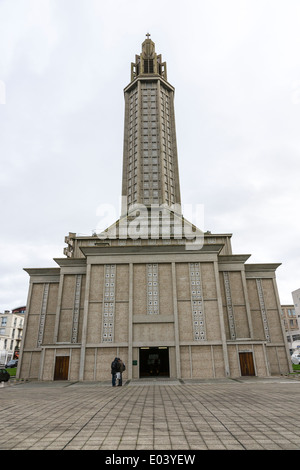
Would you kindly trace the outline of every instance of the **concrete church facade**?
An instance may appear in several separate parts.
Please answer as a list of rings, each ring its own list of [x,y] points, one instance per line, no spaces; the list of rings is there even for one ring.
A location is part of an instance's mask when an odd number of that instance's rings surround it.
[[[123,379],[137,379],[150,376],[158,376],[184,379],[236,377],[249,375],[262,376],[290,373],[290,366],[286,340],[280,314],[281,310],[276,281],[275,272],[279,264],[247,264],[250,255],[232,253],[231,234],[204,233],[185,220],[181,212],[181,207],[174,110],[174,89],[167,80],[166,64],[155,51],[155,45],[149,37],[142,43],[142,51],[131,66],[131,83],[124,89],[125,101],[125,115],[122,196],[123,203],[120,219],[103,233],[89,237],[80,237],[71,232],[66,238],[65,258],[54,259],[59,267],[26,269],[30,277],[26,319],[17,374],[19,378],[46,380],[99,381],[110,380],[110,365],[114,357],[122,357],[127,367]]]

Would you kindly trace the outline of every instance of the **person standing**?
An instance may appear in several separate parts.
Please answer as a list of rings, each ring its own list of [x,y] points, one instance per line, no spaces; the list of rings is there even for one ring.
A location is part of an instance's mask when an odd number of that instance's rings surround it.
[[[112,386],[116,386],[116,377],[117,373],[118,359],[116,356],[114,360],[111,364],[112,383]]]
[[[117,363],[117,367],[116,367],[118,382],[118,386],[122,386],[122,374],[126,369],[124,362],[119,358],[116,359],[118,359]]]

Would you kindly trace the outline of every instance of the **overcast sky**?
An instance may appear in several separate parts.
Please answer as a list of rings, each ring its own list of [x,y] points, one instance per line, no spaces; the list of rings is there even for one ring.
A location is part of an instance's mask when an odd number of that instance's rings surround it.
[[[300,2],[296,0],[152,0],[148,2],[133,0],[0,0],[0,222],[0,312],[26,304],[29,276],[22,268],[57,266],[52,258],[63,257],[64,239],[69,231],[88,236],[98,227],[97,207],[105,203],[119,207],[122,169],[124,110],[123,88],[130,82],[130,64],[141,50],[141,45],[148,30],[159,52],[167,63],[168,80],[175,88],[175,107],[182,204],[204,204],[204,229],[216,233],[232,233],[233,253],[250,254],[249,263],[283,263],[276,272],[281,304],[292,303],[291,291],[300,288],[300,219],[299,215],[300,189]]]

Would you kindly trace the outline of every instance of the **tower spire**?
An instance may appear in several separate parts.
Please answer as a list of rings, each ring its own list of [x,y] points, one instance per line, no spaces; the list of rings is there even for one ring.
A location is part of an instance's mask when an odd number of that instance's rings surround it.
[[[166,62],[162,62],[162,58],[161,55],[157,55],[155,51],[155,44],[150,38],[150,33],[146,33],[146,38],[142,44],[142,51],[140,55],[136,55],[135,59],[135,63],[131,63],[131,82],[140,75],[149,74],[156,74],[162,76],[166,81],[167,79]]]

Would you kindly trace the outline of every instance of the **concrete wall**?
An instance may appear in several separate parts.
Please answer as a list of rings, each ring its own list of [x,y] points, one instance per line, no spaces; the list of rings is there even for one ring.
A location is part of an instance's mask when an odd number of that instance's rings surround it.
[[[110,365],[115,356],[122,357],[128,367],[123,378],[139,378],[139,347],[165,346],[169,347],[170,377],[180,376],[186,379],[224,377],[228,375],[236,377],[241,375],[239,356],[240,351],[252,351],[256,375],[280,374],[289,372],[285,338],[280,318],[280,312],[274,272],[245,272],[244,265],[218,264],[216,258],[209,260],[207,256],[204,260],[199,255],[194,257],[199,266],[199,282],[201,290],[201,312],[204,316],[205,334],[202,340],[195,340],[192,292],[194,288],[190,271],[189,261],[167,260],[167,256],[157,264],[159,314],[149,314],[149,265],[154,260],[149,256],[148,263],[135,261],[134,257],[115,264],[112,310],[113,337],[110,343],[103,338],[105,298],[107,278],[104,264],[92,263],[89,268],[62,268],[60,274],[52,277],[49,270],[43,279],[42,273],[32,275],[29,293],[25,333],[23,338],[19,374],[19,378],[39,378],[43,380],[52,380],[54,376],[55,358],[59,355],[69,355],[69,380],[110,380]],[[74,321],[77,307],[77,317]]]

